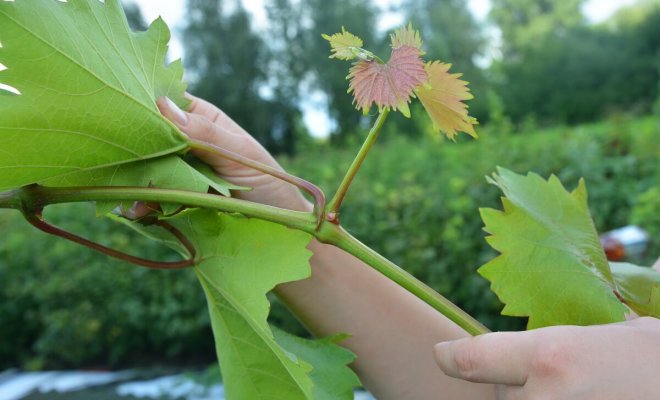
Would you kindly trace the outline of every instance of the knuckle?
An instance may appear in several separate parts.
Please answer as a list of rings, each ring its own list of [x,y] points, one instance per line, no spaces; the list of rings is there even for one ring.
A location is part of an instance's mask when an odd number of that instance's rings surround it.
[[[207,142],[211,142],[216,135],[215,129],[215,125],[210,121],[206,118],[198,117],[199,123],[199,127],[198,132],[197,139],[202,140]]]
[[[237,147],[236,151],[237,150],[248,148],[252,147],[254,141],[250,136],[246,135],[238,135],[233,139],[236,141]]]
[[[478,354],[473,348],[468,346],[462,349],[454,355],[454,361],[458,372],[463,379],[469,380],[473,380],[477,378],[478,374],[479,362]]]
[[[189,123],[182,130],[191,138],[199,141],[218,145],[218,141],[217,126],[210,121],[202,116],[193,114],[189,114]]]
[[[189,113],[193,113],[196,114],[200,112],[201,103],[200,103],[199,99],[193,99],[190,103],[187,110]]]
[[[532,366],[533,371],[542,376],[563,376],[569,374],[573,363],[573,357],[570,347],[566,344],[559,341],[555,341],[542,346],[536,353]]]

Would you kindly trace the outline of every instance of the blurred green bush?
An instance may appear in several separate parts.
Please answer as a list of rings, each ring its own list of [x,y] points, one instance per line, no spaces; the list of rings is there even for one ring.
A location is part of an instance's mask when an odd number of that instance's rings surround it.
[[[542,175],[557,174],[570,190],[584,176],[590,193],[590,206],[599,232],[632,223],[631,213],[657,237],[657,192],[660,187],[659,156],[660,123],[651,117],[631,120],[622,116],[597,124],[532,132],[522,135],[482,128],[479,142],[462,137],[456,145],[426,136],[416,140],[402,138],[389,130],[372,152],[347,198],[341,220],[353,234],[460,305],[492,329],[523,329],[524,320],[498,316],[501,305],[475,270],[496,254],[485,244],[478,208],[500,206],[498,190],[483,179],[499,165],[520,172],[533,171]],[[19,366],[32,369],[80,366],[115,366],[162,362],[210,361],[215,353],[204,297],[191,271],[151,271],[114,261],[83,248],[36,231],[15,212],[4,211],[0,213],[0,333],[0,368]],[[176,255],[107,220],[95,220],[92,206],[86,205],[64,205],[47,209],[49,220],[111,246],[154,259],[170,259]],[[288,170],[320,184],[330,196],[357,150],[314,146],[293,159],[282,159]],[[272,321],[292,331],[303,328],[275,301]],[[652,253],[643,262],[650,264],[657,254]]]
[[[111,259],[69,242],[44,234],[28,225],[17,212],[3,211],[0,215],[0,230],[4,233],[0,245],[0,369],[15,365],[30,369],[73,367],[112,367],[130,364],[135,365],[166,361],[181,363],[213,360],[214,345],[204,296],[192,271],[155,271],[137,267]],[[92,205],[60,205],[46,208],[46,217],[51,222],[115,248],[148,258],[163,260],[178,259],[176,254],[107,219],[96,219]]]

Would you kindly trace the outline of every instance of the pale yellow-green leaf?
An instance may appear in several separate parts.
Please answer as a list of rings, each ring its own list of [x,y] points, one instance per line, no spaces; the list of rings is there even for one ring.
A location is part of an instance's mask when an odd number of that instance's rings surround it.
[[[415,92],[422,103],[433,123],[435,128],[443,133],[449,138],[453,140],[459,132],[464,132],[475,138],[479,137],[472,126],[477,124],[476,119],[468,116],[468,107],[463,101],[473,98],[467,86],[467,82],[459,79],[462,74],[453,74],[448,72],[452,65],[434,61],[426,64],[426,71],[428,75],[428,84],[416,88]]]
[[[342,32],[331,35],[323,34],[322,37],[330,42],[332,55],[329,57],[344,60],[351,60],[357,58],[357,50],[363,46],[363,40],[347,31],[342,26]]]

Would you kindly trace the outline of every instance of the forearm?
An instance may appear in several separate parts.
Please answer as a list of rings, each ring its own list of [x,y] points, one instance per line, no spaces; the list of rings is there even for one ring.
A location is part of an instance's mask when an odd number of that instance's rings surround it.
[[[356,258],[337,248],[314,241],[309,247],[314,253],[312,260],[312,278],[279,286],[276,292],[291,309],[316,336],[323,336],[344,332],[352,336],[342,343],[359,356],[353,366],[365,385],[378,399],[483,399],[494,398],[493,388],[487,385],[473,384],[447,377],[438,368],[433,357],[433,345],[439,342],[467,336],[464,331],[433,309]]]
[[[433,346],[438,342],[462,337],[466,335],[461,329],[415,297],[349,254],[335,247],[321,244],[315,241],[309,247],[314,253],[312,260],[312,277],[307,280],[281,285],[276,289],[277,293],[316,336],[325,336],[343,332],[353,335],[343,343],[359,356],[353,366],[366,386],[380,399],[486,399],[494,397],[492,388],[468,383],[446,377],[438,368],[433,357]],[[159,99],[159,109],[185,133],[194,139],[210,143],[275,168],[280,168],[271,156],[244,131],[215,107],[197,98],[190,97],[193,102],[187,114],[163,99]],[[215,169],[219,176],[239,186],[252,187],[252,191],[235,193],[239,198],[294,210],[311,211],[312,207],[295,188],[272,177],[210,153],[201,152],[195,154]]]

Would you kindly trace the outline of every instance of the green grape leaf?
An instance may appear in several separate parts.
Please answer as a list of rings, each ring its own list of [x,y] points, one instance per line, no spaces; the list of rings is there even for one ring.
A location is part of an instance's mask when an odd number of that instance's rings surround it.
[[[616,297],[614,280],[588,210],[586,186],[582,180],[575,191],[569,193],[554,175],[546,181],[536,174],[519,175],[505,169],[499,168],[490,181],[501,189],[506,197],[502,199],[504,210],[484,209],[480,211],[487,231],[490,235],[486,241],[501,254],[480,268],[479,273],[491,282],[491,288],[505,304],[504,315],[529,317],[528,328],[565,324],[588,325],[623,321],[628,310]]]
[[[399,110],[405,117],[410,117],[409,104],[413,96],[413,90],[426,82],[428,78],[421,56],[421,51],[417,48],[406,44],[392,49],[391,56],[387,63],[383,64],[375,60],[362,60],[353,65],[349,72],[349,93],[352,92],[354,96],[356,107],[366,114],[374,102],[380,110],[389,109]]]
[[[333,34],[333,35],[322,34],[322,37],[330,43],[331,49],[331,54],[330,58],[336,58],[342,60],[351,60],[357,58],[357,50],[363,47],[363,40],[347,31],[342,26],[342,32]]]
[[[473,98],[467,86],[468,82],[458,79],[463,75],[448,73],[451,65],[437,61],[426,63],[426,71],[428,75],[428,84],[416,88],[415,92],[428,114],[437,130],[444,133],[448,138],[453,140],[458,132],[462,131],[477,139],[478,136],[474,129],[473,125],[477,124],[477,120],[468,115],[468,106],[462,102]]]
[[[0,63],[7,67],[0,72],[0,83],[16,88],[21,95],[0,95],[0,190],[16,187],[81,171],[152,158],[184,150],[187,146],[187,138],[159,112],[154,101],[160,96],[167,96],[184,108],[188,102],[184,97],[185,85],[181,80],[183,70],[180,60],[165,66],[169,30],[162,20],[156,19],[146,32],[131,33],[118,0],[71,0],[64,2],[53,0],[20,0],[15,2],[0,1]]]
[[[196,210],[182,213],[167,221],[179,229],[196,246],[198,263],[195,271],[207,297],[219,360],[228,398],[243,399],[312,399],[313,384],[309,374],[313,367],[306,362],[294,359],[277,344],[267,321],[270,306],[265,294],[279,283],[307,278],[310,274],[309,259],[312,253],[305,249],[311,238],[308,234],[265,221],[217,213],[207,210]]]
[[[627,263],[610,263],[610,265],[619,294],[622,298],[624,303],[640,316],[649,316],[660,318],[660,273],[653,269],[648,267],[642,267]]]
[[[318,340],[301,339],[270,326],[266,321],[270,308],[266,294],[277,284],[306,278],[310,275],[309,260],[311,254],[306,248],[312,236],[269,222],[205,210],[196,209],[163,218],[187,237],[197,250],[195,271],[207,297],[219,360],[228,398],[269,399],[353,399],[353,388],[360,386],[360,380],[347,365],[355,359],[354,354],[336,344],[348,335],[338,335]],[[109,215],[115,220],[154,240],[162,242],[188,258],[190,254],[170,232],[153,225],[143,225],[122,217]]]
[[[314,383],[313,394],[314,400],[330,400],[353,399],[354,389],[360,386],[360,381],[353,371],[345,366],[355,360],[355,355],[348,350],[340,347],[337,343],[347,338],[346,334],[315,340],[304,339],[294,336],[272,326],[272,328],[276,341],[287,351],[311,365],[313,369],[309,374]]]

